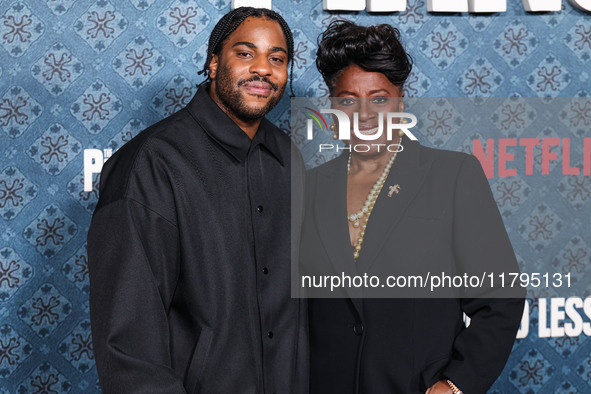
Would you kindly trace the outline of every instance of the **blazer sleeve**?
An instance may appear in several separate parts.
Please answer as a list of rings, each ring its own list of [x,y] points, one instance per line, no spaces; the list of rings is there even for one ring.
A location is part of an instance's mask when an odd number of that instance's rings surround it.
[[[501,298],[509,294],[499,294],[504,289],[487,289],[498,298],[464,298],[460,300],[463,312],[471,318],[470,326],[462,330],[455,339],[452,360],[443,371],[443,376],[453,381],[465,394],[485,393],[501,373],[510,354],[522,316],[524,303],[524,291],[520,288],[510,294],[516,298]],[[453,238],[455,258],[459,271],[480,276],[484,273],[519,272],[517,261],[489,185],[479,162],[474,156],[467,156],[463,161],[457,176],[454,200]]]
[[[94,351],[100,384],[104,393],[185,393],[181,378],[175,374],[171,366],[171,360],[167,314],[178,273],[178,233],[176,225],[167,220],[152,210],[132,199],[122,198],[100,207],[94,214],[88,236],[88,256],[90,276],[90,312]]]

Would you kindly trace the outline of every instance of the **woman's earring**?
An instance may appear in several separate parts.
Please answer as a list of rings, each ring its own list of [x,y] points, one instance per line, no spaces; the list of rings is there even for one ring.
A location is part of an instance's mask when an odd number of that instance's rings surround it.
[[[336,130],[336,126],[334,122],[331,122],[330,126],[329,124],[329,129],[334,132],[333,133],[332,136],[333,140],[337,140],[338,138],[338,132]]]

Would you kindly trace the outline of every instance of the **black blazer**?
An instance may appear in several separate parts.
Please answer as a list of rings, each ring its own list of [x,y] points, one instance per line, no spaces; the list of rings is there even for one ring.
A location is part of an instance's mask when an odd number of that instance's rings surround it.
[[[301,261],[304,273],[314,275],[376,275],[383,279],[390,275],[410,273],[409,267],[425,272],[453,274],[500,271],[519,272],[516,259],[486,178],[477,159],[467,154],[426,148],[415,142],[406,142],[393,167],[371,215],[360,256],[357,262],[353,259],[346,216],[346,178],[348,153],[308,172],[306,183],[306,213],[302,232]],[[422,393],[439,379],[448,378],[467,394],[486,392],[503,369],[512,347],[523,311],[523,298],[359,298],[380,294],[362,290],[340,290],[339,299],[313,298],[309,300],[311,393]],[[400,192],[388,198],[388,185],[400,185]],[[463,312],[471,318],[471,325],[466,329],[463,322]],[[491,297],[500,295],[494,290],[490,290]]]

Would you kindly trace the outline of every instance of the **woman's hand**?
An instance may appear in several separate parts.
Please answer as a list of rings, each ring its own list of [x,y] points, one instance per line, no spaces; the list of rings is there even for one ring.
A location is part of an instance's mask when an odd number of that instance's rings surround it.
[[[453,393],[450,387],[447,383],[446,381],[442,380],[437,382],[429,388],[427,390],[424,394],[453,394]]]

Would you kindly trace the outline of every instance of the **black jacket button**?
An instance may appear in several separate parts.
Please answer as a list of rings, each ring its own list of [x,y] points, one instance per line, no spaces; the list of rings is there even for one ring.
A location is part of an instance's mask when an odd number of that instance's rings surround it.
[[[260,206],[256,206],[258,207],[256,208],[259,213],[262,213],[263,211],[263,207],[262,205],[258,205]]]
[[[353,326],[353,331],[355,335],[360,336],[363,334],[364,328],[363,324],[361,323],[355,323]]]

